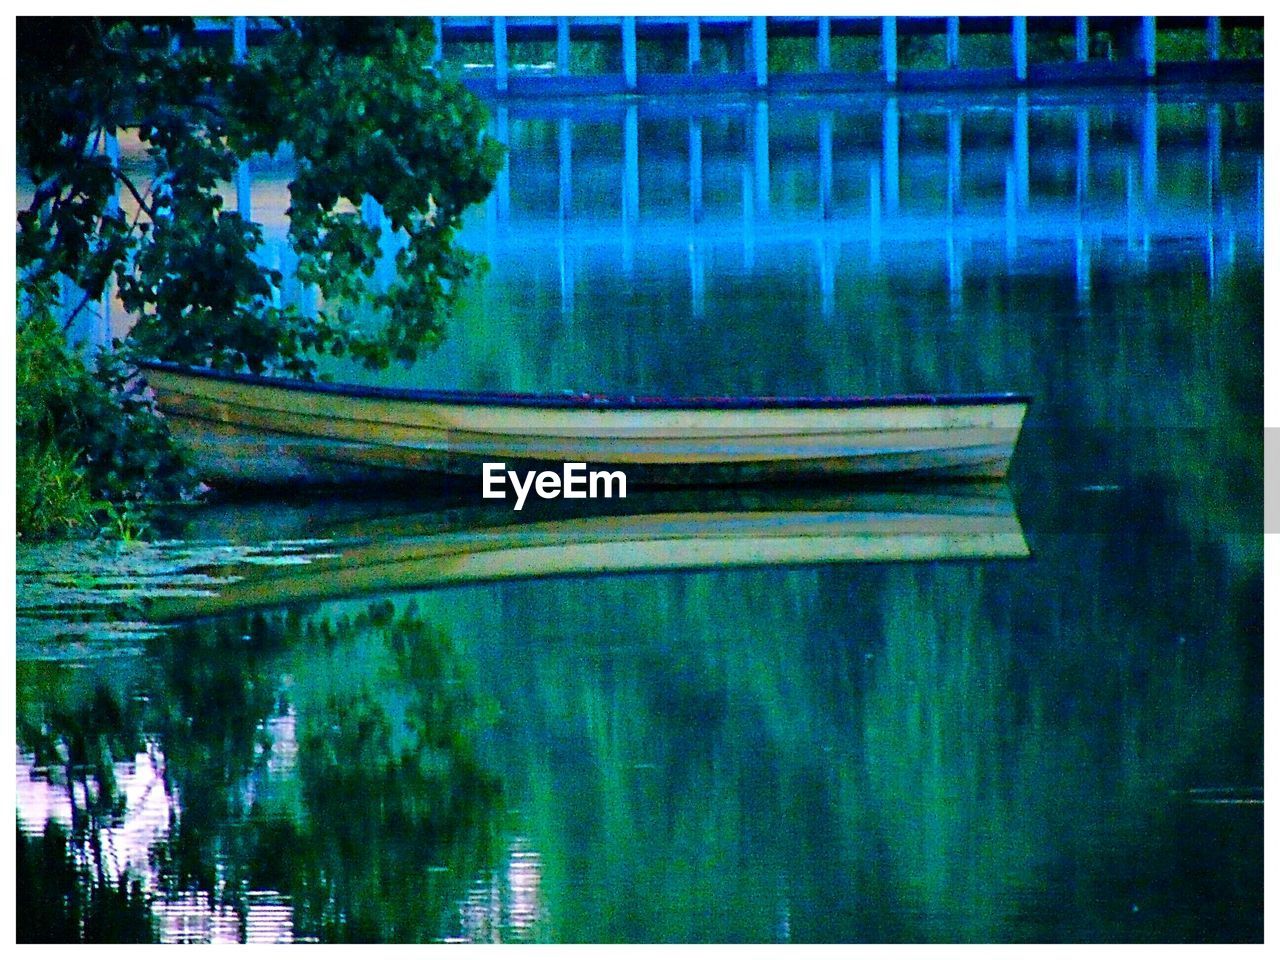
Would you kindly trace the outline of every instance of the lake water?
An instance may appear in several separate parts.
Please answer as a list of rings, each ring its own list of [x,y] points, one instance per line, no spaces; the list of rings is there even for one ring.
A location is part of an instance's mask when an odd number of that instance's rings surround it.
[[[148,623],[153,600],[53,607],[40,592],[51,582],[92,594],[128,550],[87,563],[20,552],[17,664],[18,936],[64,939],[478,941],[1254,941],[1262,939],[1262,107],[1259,91],[1161,91],[1037,98],[622,101],[510,105],[494,121],[513,151],[498,193],[468,223],[465,242],[490,258],[440,351],[407,371],[331,370],[343,379],[445,387],[667,393],[851,393],[1024,390],[1035,396],[1007,489],[981,496],[1013,499],[1031,557],[749,566],[729,561],[709,569],[436,583],[412,576],[369,593],[351,573],[211,614]],[[209,505],[162,519],[157,532],[194,551],[271,543],[272,569],[296,569],[354,530],[389,542],[452,505],[428,500],[365,502],[353,499]],[[254,174],[270,237],[288,169],[268,163]],[[672,511],[710,510],[692,494]]]

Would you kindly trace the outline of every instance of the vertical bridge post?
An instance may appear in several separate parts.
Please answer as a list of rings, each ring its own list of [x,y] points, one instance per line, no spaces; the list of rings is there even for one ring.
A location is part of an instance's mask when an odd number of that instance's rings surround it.
[[[504,153],[503,165],[497,176],[494,193],[496,218],[500,221],[508,221],[511,207],[510,150]],[[509,112],[507,106],[498,106],[495,111],[495,137],[501,144],[508,145],[510,141],[509,130]]]
[[[562,116],[558,121],[558,144],[559,218],[562,222],[571,216],[572,208],[572,119]]]
[[[629,104],[626,108],[624,124],[624,154],[623,205],[624,223],[633,223],[638,220],[640,197],[638,162],[639,147],[638,138],[638,111],[635,104]]]
[[[103,154],[108,160],[113,171],[118,171],[120,167],[120,149],[117,131],[113,128],[103,130]],[[108,199],[106,206],[106,211],[109,216],[115,216],[120,212],[119,195],[119,182],[114,185],[112,194]]]
[[[701,222],[703,215],[703,154],[702,121],[695,116],[689,120],[689,202],[691,219],[696,223]]]
[[[897,216],[899,204],[900,170],[899,155],[900,121],[897,98],[892,96],[887,99],[883,109],[882,124],[882,153],[884,176],[884,201],[885,213],[891,216]]]
[[[1029,133],[1029,106],[1027,93],[1021,91],[1016,95],[1013,131],[1013,165],[1016,191],[1015,195],[1018,213],[1025,211],[1029,208],[1030,194]]]
[[[570,33],[568,17],[556,17],[557,68],[557,75],[566,77],[570,72]]]
[[[507,39],[507,25],[505,16],[495,16],[493,20],[493,34],[495,81],[496,90],[500,93],[505,93],[508,88],[508,75],[509,69]]]
[[[1082,202],[1087,196],[1089,191],[1090,141],[1089,113],[1087,108],[1078,108],[1076,112],[1076,189],[1078,202]]]
[[[1014,16],[1012,20],[1012,34],[1013,57],[1016,79],[1020,82],[1027,81],[1028,71],[1027,35],[1027,18],[1023,16]]]
[[[948,68],[954,69],[959,66],[960,17],[956,16],[947,17],[946,50],[946,62]]]
[[[247,16],[235,16],[233,20],[233,62],[239,64],[245,61],[247,53]]]
[[[771,199],[770,177],[769,119],[768,102],[758,101],[755,105],[755,118],[753,151],[754,179],[756,194],[756,208],[761,216],[768,217]]]
[[[634,91],[637,86],[636,18],[624,16],[621,21],[622,43],[622,53],[624,73],[624,86],[627,91]]]
[[[252,217],[251,192],[251,175],[248,161],[241,161],[237,168],[235,185],[236,191],[237,212],[243,221],[249,222]],[[247,18],[243,16],[233,17],[233,64],[243,64],[247,58]]]
[[[882,56],[885,79],[886,83],[891,86],[896,85],[898,68],[897,47],[897,30],[896,17],[887,16],[882,18]]]
[[[751,40],[754,68],[754,81],[757,89],[763,89],[768,86],[767,31],[767,22],[765,16],[753,16],[751,24]]]
[[[1206,28],[1206,44],[1209,61],[1218,61],[1220,57],[1220,17],[1207,17]]]
[[[1079,63],[1087,62],[1089,58],[1089,38],[1088,17],[1075,17],[1075,60]]]
[[[816,52],[818,71],[827,73],[831,68],[831,47],[830,16],[820,16],[817,22],[817,48]]]
[[[96,319],[91,337],[91,346],[110,347],[112,340],[111,322],[112,294],[115,283],[114,277],[110,277],[104,285],[100,303],[101,309]],[[120,147],[116,129],[112,128],[104,130],[103,151],[114,171],[118,171],[120,166]],[[120,211],[119,192],[120,188],[118,180],[113,185],[112,193],[107,202],[106,209],[109,216],[117,216]]]
[[[833,214],[833,112],[828,110],[819,113],[819,198],[820,214],[824,220],[830,220]]]
[[[1152,16],[1141,17],[1140,38],[1141,58],[1147,78],[1154,78],[1156,74],[1156,18]]]
[[[699,71],[701,66],[701,45],[700,22],[698,17],[689,17],[687,28],[688,68],[690,73],[695,73]]]
[[[961,110],[950,110],[947,114],[948,146],[947,145],[948,187],[947,195],[948,203],[948,215],[953,216],[960,209],[962,194],[962,151],[963,147],[962,114]]]

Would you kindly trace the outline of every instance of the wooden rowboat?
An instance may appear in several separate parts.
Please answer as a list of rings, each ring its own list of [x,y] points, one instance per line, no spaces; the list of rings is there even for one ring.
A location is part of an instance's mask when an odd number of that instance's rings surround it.
[[[347,482],[421,472],[479,477],[483,462],[504,462],[509,470],[557,469],[565,462],[585,462],[593,468],[621,469],[633,484],[735,483],[853,475],[912,475],[998,478],[1006,475],[1030,398],[1013,394],[787,398],[678,398],[610,397],[587,394],[506,394],[382,388],[304,382],[250,375],[228,374],[155,363],[144,365],[145,375],[178,440],[188,447],[203,478],[212,483]]]
[[[393,516],[357,524],[328,538],[306,538],[288,563],[244,564],[203,571],[217,586],[202,594],[160,597],[149,607],[148,620],[162,622],[293,603],[456,585],[538,577],[829,563],[1022,558],[1030,555],[1012,502],[1002,485],[935,493],[863,492],[799,496],[776,492],[750,496],[715,490],[691,511],[692,501],[653,491],[613,503],[606,514],[590,503],[567,517],[547,509],[529,523],[507,509],[493,507]]]

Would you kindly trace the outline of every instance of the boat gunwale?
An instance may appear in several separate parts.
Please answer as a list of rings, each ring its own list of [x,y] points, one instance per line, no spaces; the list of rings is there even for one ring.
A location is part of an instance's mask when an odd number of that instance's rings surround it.
[[[929,394],[903,394],[876,396],[804,396],[782,397],[754,396],[665,397],[594,394],[566,391],[559,393],[510,393],[491,391],[477,392],[314,382],[244,373],[225,372],[164,361],[146,361],[138,363],[141,371],[153,370],[201,379],[351,398],[494,407],[519,407],[582,410],[741,410],[980,406],[1030,404],[1031,395],[1020,393]]]

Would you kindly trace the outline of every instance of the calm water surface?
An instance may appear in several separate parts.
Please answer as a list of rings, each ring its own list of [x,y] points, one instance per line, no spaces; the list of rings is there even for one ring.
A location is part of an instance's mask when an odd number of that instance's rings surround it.
[[[896,391],[1025,390],[1036,396],[1009,481],[1032,558],[754,568],[526,580],[286,603],[143,630],[145,610],[116,612],[116,633],[52,636],[24,612],[17,633],[19,936],[69,939],[792,941],[1260,940],[1262,932],[1261,102],[1164,92],[1103,94],[1067,103],[999,97],[960,109],[912,98],[512,106],[494,119],[513,152],[498,194],[468,223],[466,241],[491,259],[441,350],[411,369],[371,375],[335,366],[338,377],[447,387],[683,393],[870,393]],[[354,502],[218,505],[167,519],[160,532],[194,542],[324,538],[371,516],[393,531],[397,513],[431,505]],[[276,209],[288,164],[256,170],[261,209]]]

